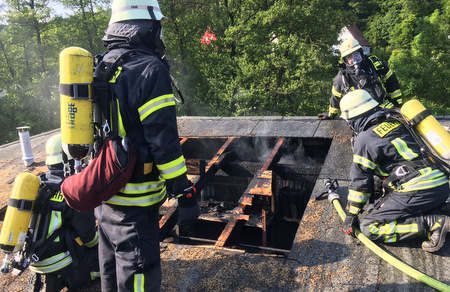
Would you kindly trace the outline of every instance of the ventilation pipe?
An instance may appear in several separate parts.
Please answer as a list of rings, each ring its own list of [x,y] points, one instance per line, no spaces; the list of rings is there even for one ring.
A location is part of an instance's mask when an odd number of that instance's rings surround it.
[[[22,151],[22,160],[24,161],[24,165],[28,167],[29,166],[31,166],[34,162],[34,157],[32,151],[30,138],[29,131],[30,127],[26,126],[22,126],[24,127],[17,127],[18,132]]]

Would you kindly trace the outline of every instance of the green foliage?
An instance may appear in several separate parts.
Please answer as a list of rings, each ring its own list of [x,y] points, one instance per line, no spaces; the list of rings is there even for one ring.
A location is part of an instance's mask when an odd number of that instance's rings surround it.
[[[384,1],[334,0],[202,0],[198,1],[180,0],[159,0],[161,9],[168,20],[164,25],[164,37],[171,70],[185,98],[185,104],[177,107],[180,115],[229,116],[272,115],[314,115],[327,109],[332,81],[337,71],[338,56],[332,55],[331,46],[336,44],[339,31],[346,25],[357,25],[372,45],[374,54],[388,62],[400,81],[405,99],[417,98],[436,114],[449,114],[450,76],[450,0],[417,1],[413,0]],[[101,40],[110,18],[109,0],[59,0],[69,13],[63,17],[49,6],[49,0],[8,0],[0,9],[0,97],[0,145],[17,139],[16,127],[27,125],[31,127],[31,135],[59,127],[59,54],[65,47],[74,46],[85,48],[94,55],[105,51]],[[202,45],[200,39],[209,26],[218,38],[212,45]]]
[[[429,16],[423,17],[416,21],[416,27],[414,32],[414,36],[407,47],[395,51],[390,60],[398,75],[407,98],[412,99],[412,98],[421,100],[427,108],[431,109],[436,114],[449,114],[450,106],[450,85],[448,81],[450,76],[450,52],[448,48],[450,47],[450,20],[447,7],[447,10],[436,10]],[[408,15],[406,18],[408,22],[411,17]]]
[[[208,115],[282,115],[315,114],[319,107],[325,108],[328,101],[330,82],[337,70],[331,65],[338,61],[330,53],[330,46],[335,40],[342,25],[336,25],[346,14],[339,1],[215,1],[211,3],[204,1],[204,15],[198,15],[198,4],[184,3],[166,3],[165,11],[169,11],[165,32],[170,57],[175,52],[182,52],[181,59],[171,58],[173,68],[182,67],[180,71],[173,72],[177,79],[195,79],[197,95],[192,96],[191,85],[188,89],[189,101],[195,104],[185,113]],[[212,46],[201,47],[200,38],[208,26],[212,28],[218,39]]]
[[[97,5],[102,2],[82,1],[71,1],[76,3],[65,2],[66,6],[74,8],[74,15],[64,18],[55,16],[48,0],[36,0],[32,1],[16,0],[7,0],[4,9],[3,19],[4,23],[0,28],[0,92],[0,140],[1,144],[17,140],[16,126],[30,126],[30,135],[58,128],[60,123],[59,114],[59,94],[58,90],[59,76],[59,52],[67,46],[77,46],[88,48],[94,54],[104,51],[101,40],[109,18],[110,12]],[[83,11],[79,6],[88,7]]]

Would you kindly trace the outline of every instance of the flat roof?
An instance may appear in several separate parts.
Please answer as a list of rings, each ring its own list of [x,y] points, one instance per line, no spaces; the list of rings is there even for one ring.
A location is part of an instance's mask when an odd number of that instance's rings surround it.
[[[313,196],[324,192],[323,180],[327,178],[337,179],[340,186],[338,190],[342,203],[345,199],[349,181],[349,169],[352,159],[350,142],[351,132],[343,120],[319,120],[315,117],[240,117],[236,118],[194,117],[179,117],[178,122],[180,136],[189,137],[270,136],[331,139],[330,147],[313,189],[311,198],[308,203],[296,233],[291,251],[287,256],[267,255],[203,245],[192,246],[161,242],[161,253],[163,276],[162,291],[435,291],[433,288],[407,275],[379,257],[358,240],[342,233],[343,222],[331,204],[326,200],[314,200]],[[44,147],[46,139],[60,130],[56,130],[31,137],[31,142],[36,164],[26,168],[21,159],[21,151],[19,141],[0,146],[0,206],[5,204],[15,176],[24,171],[46,171],[44,163],[45,159]],[[419,271],[450,286],[450,241],[439,252],[431,254],[420,249],[421,240],[392,245],[380,245],[386,252],[394,255]],[[17,279],[10,275],[0,275],[0,284],[9,290],[26,285],[23,279],[32,275],[28,272]],[[80,291],[100,291],[99,284],[95,282]],[[441,116],[443,125],[450,125],[450,118]],[[1,261],[4,255],[0,253]]]

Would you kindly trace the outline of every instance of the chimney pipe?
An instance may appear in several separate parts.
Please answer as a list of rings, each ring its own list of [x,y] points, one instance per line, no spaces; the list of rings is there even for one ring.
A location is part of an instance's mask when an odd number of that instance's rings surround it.
[[[31,143],[30,139],[29,132],[30,127],[26,126],[22,126],[24,127],[17,127],[18,132],[22,151],[23,156],[22,157],[25,166],[31,166],[34,162],[34,157],[32,152]]]

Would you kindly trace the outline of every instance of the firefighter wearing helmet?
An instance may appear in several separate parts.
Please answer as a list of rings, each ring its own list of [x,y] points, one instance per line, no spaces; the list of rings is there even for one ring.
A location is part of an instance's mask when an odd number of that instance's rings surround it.
[[[165,19],[157,0],[113,0],[111,18],[102,41],[108,50],[101,59],[108,65],[119,59],[118,67],[109,83],[110,90],[117,99],[118,107],[118,132],[121,137],[128,137],[138,156],[132,177],[123,189],[106,202],[95,209],[99,231],[99,258],[101,269],[101,283],[102,291],[160,291],[161,279],[159,240],[159,207],[166,199],[168,195],[178,198],[179,224],[195,222],[199,215],[199,206],[194,196],[195,190],[187,178],[185,161],[179,141],[174,94],[172,90],[168,64],[165,55],[165,49],[162,39],[162,23]]]
[[[385,62],[373,55],[366,56],[360,43],[355,38],[348,38],[340,46],[341,61],[340,62],[340,70],[334,79],[330,101],[329,111],[319,115],[319,119],[334,119],[339,113],[340,108],[339,103],[342,97],[349,92],[356,89],[363,89],[369,93],[382,107],[391,108],[402,106],[402,95],[399,83],[395,74]]]
[[[30,264],[30,270],[36,273],[36,287],[40,287],[40,276],[45,274],[46,291],[59,291],[66,287],[71,291],[76,289],[88,282],[99,277],[98,248],[98,239],[95,216],[92,211],[81,213],[76,211],[68,206],[60,191],[60,186],[64,179],[63,160],[61,142],[61,134],[55,134],[49,138],[45,145],[46,155],[46,164],[49,170],[48,172],[39,176],[41,184],[38,194],[39,201],[43,203],[39,213],[40,218],[36,231],[36,237],[26,248],[26,254],[38,255],[39,260]],[[73,158],[68,156],[69,164],[73,167]]]
[[[350,171],[350,182],[346,208],[347,214],[344,225],[344,233],[354,235],[354,226],[359,226],[362,233],[372,240],[386,243],[390,243],[422,237],[429,239],[422,243],[422,249],[428,252],[434,252],[440,249],[444,244],[446,235],[450,228],[449,206],[445,203],[449,193],[449,181],[445,173],[426,160],[421,151],[421,147],[402,123],[397,120],[389,119],[387,113],[395,114],[394,110],[380,108],[378,102],[365,90],[357,89],[345,95],[340,101],[341,116],[356,133],[353,150],[353,161]],[[384,196],[375,202],[373,209],[359,222],[358,217],[365,205],[374,194],[374,176],[383,179]]]

